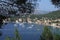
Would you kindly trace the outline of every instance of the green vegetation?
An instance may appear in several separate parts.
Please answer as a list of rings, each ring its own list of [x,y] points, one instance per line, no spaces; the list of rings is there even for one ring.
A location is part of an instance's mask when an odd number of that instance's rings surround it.
[[[50,18],[55,19],[60,18],[60,10],[56,11],[54,11],[44,15],[42,16],[46,17],[50,19]]]
[[[15,40],[21,40],[21,36],[19,36],[19,33],[17,29],[14,31],[16,31],[15,34],[16,37]]]
[[[45,29],[44,30],[41,36],[41,40],[53,40],[53,36],[52,33],[48,27],[47,26],[43,28]]]
[[[54,11],[47,14],[36,14],[38,15],[34,14],[33,14],[21,16],[15,17],[17,16],[13,17],[10,17],[12,21],[13,21],[19,18],[26,19],[28,18],[26,17],[30,17],[33,21],[33,19],[37,18],[38,20],[43,18],[48,19],[53,19],[51,20],[59,19],[60,17],[60,10],[56,10],[58,11]]]
[[[51,20],[59,19],[60,17],[60,10],[56,10],[58,11],[54,11],[47,14],[36,14],[38,15],[35,14],[25,15],[21,17],[18,18],[22,18],[23,21],[23,19],[27,21],[26,22],[28,21],[26,20],[28,16],[29,17],[32,19],[31,21],[33,21],[33,19],[36,19],[37,17],[38,20],[43,19],[51,19],[49,20],[53,19]],[[16,17],[12,18],[12,20],[17,18],[14,18]],[[54,23],[56,23],[55,21]]]
[[[60,35],[59,34],[55,34],[54,36],[54,40],[60,40]]]
[[[46,26],[45,25],[44,30],[41,36],[40,35],[40,40],[60,40],[60,35],[55,33],[52,33],[50,29]]]
[[[35,18],[41,19],[42,17],[42,15],[38,14],[40,15],[33,14],[29,17],[32,19],[36,19]]]
[[[11,38],[10,37],[6,37],[6,39],[4,40],[21,40],[21,37],[17,29],[15,29],[15,37]]]
[[[41,19],[42,17],[45,18],[52,19],[56,19],[60,18],[60,10],[56,10],[58,11],[54,11],[47,14],[41,14],[37,15],[33,14],[29,17],[32,19],[36,18]]]
[[[10,40],[9,36],[8,38],[7,36],[5,40]]]

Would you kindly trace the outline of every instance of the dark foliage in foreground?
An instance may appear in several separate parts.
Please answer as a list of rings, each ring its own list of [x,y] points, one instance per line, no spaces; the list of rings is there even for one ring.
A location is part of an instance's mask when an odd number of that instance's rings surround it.
[[[50,29],[46,26],[45,25],[44,30],[41,36],[40,35],[40,40],[60,40],[60,35],[55,33],[53,34]]]
[[[0,16],[0,27],[3,23],[2,23],[4,18],[5,19],[5,17],[13,17],[13,16],[23,16],[23,15],[28,15],[31,14],[32,12],[34,12],[34,7],[35,7],[35,4],[34,4],[28,0],[7,0],[7,1],[0,1],[1,4],[0,4],[0,15],[2,15],[2,16]],[[2,4],[2,2],[4,3]],[[4,16],[6,16],[4,17]],[[3,16],[3,17],[2,17]]]
[[[52,4],[53,4],[58,7],[60,7],[60,0],[51,0]]]
[[[44,30],[41,36],[41,40],[53,40],[53,36],[49,28],[48,30],[48,27],[44,27]]]
[[[3,20],[7,18],[7,17],[0,15],[0,29],[3,24]]]

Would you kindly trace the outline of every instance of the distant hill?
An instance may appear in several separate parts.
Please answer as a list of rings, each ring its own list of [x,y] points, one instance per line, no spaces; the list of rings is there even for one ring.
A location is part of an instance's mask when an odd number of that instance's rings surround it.
[[[36,17],[39,19],[43,17],[48,17],[46,18],[52,19],[50,18],[55,19],[60,18],[60,10],[58,10],[56,11],[50,12],[46,14],[40,14],[36,15],[36,14],[31,15],[31,17],[32,19]]]
[[[35,10],[34,14],[44,14],[48,13],[48,11],[36,10]]]
[[[58,11],[48,12],[50,13],[39,14],[35,13],[37,14],[32,14],[29,16],[29,15],[25,15],[25,17],[21,17],[21,18],[25,18],[28,17],[28,16],[32,19],[38,18],[36,19],[41,19],[42,17],[50,19],[55,19],[60,18],[60,10],[56,10]],[[14,16],[14,18],[15,18],[15,17]]]
[[[60,18],[60,10],[56,10],[58,11],[54,11],[47,14],[45,14],[42,16],[54,19]]]

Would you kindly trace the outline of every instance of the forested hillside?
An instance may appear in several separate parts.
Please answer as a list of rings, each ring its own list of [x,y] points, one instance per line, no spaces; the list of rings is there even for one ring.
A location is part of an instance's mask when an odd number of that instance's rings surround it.
[[[60,18],[60,10],[56,11],[54,11],[44,15],[43,16],[54,19]]]
[[[33,14],[29,17],[32,18],[32,19],[37,17],[39,19],[43,17],[48,17],[46,18],[52,19],[50,18],[55,19],[60,18],[60,10],[56,11],[54,11],[47,14],[41,14],[43,15],[39,14],[37,15]]]

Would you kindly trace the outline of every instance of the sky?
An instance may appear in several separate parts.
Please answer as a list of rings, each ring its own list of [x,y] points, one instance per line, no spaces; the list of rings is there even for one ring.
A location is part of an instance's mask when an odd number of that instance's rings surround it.
[[[37,4],[38,2],[37,7],[38,10],[47,11],[54,11],[59,9],[57,8],[53,5],[52,6],[51,0],[38,0]]]

